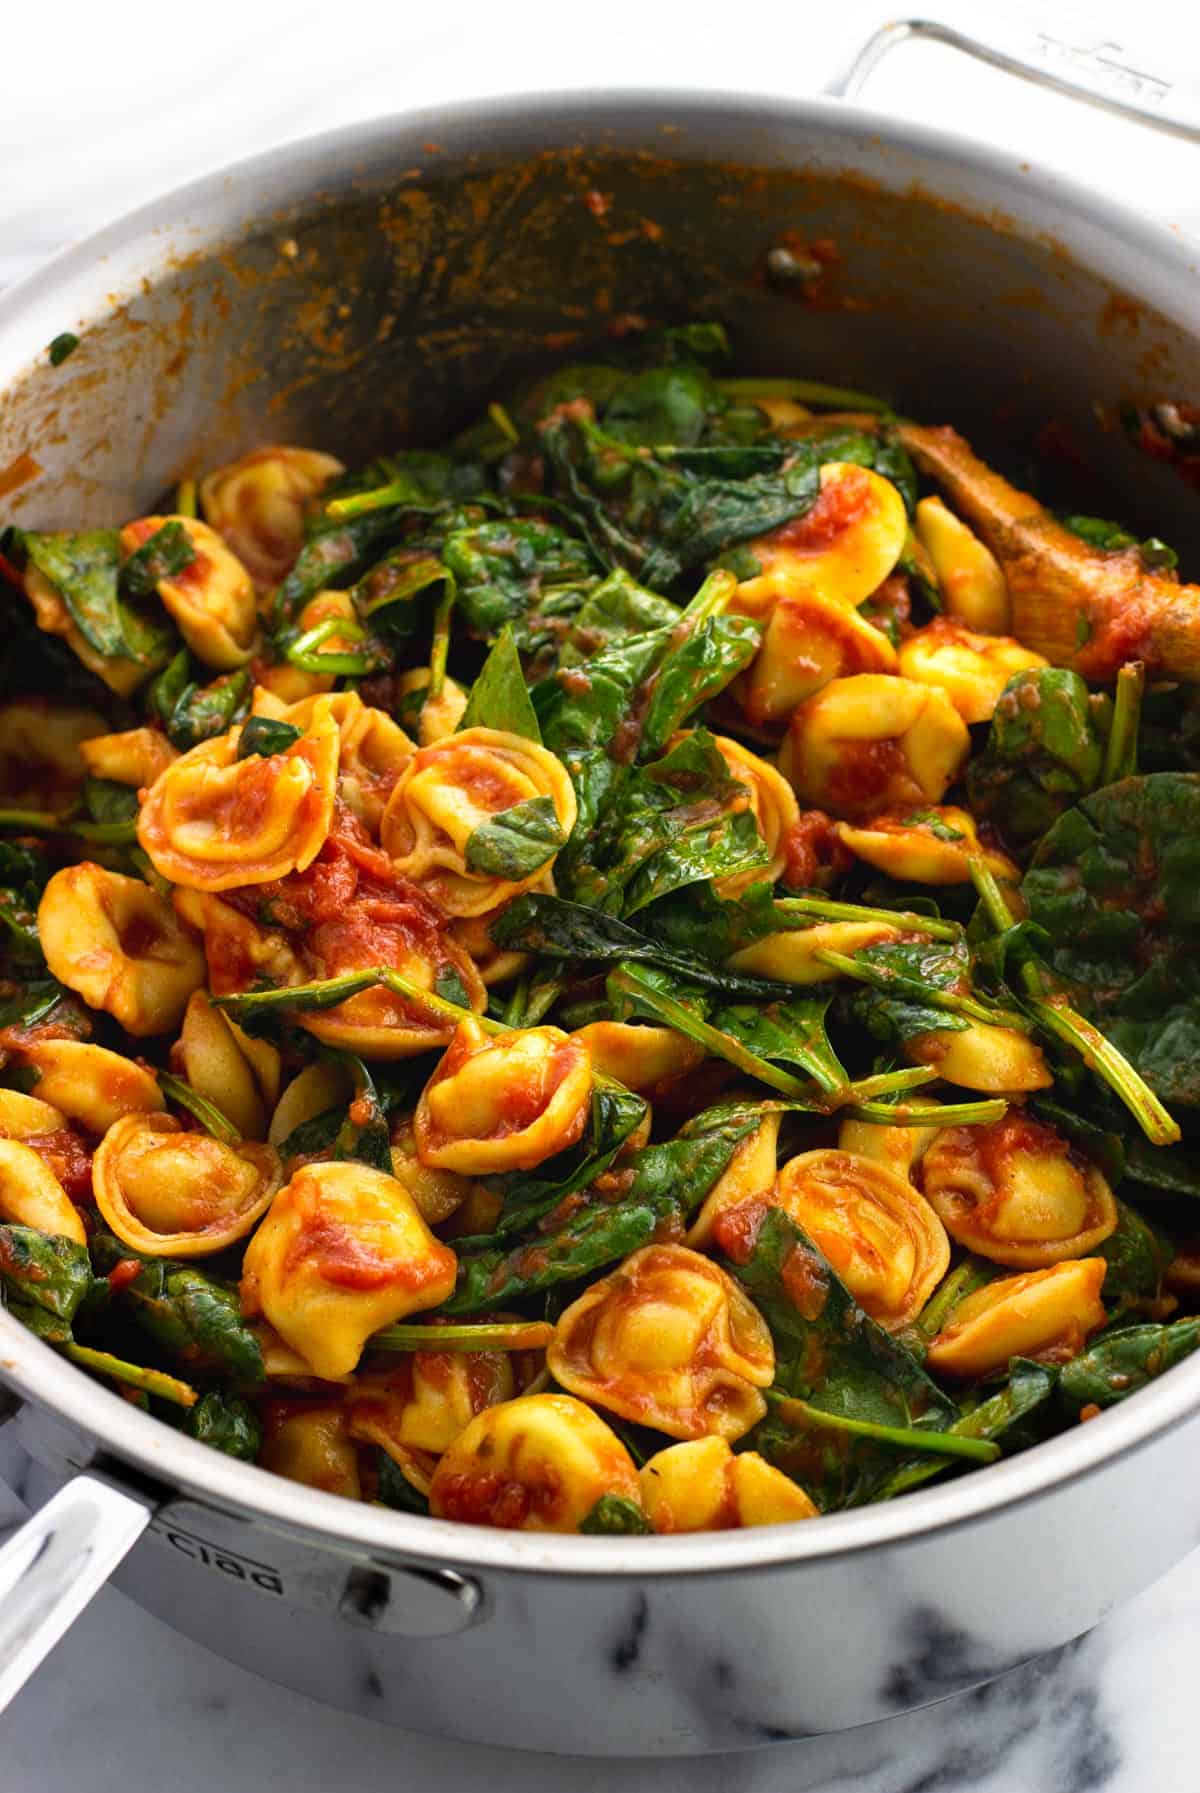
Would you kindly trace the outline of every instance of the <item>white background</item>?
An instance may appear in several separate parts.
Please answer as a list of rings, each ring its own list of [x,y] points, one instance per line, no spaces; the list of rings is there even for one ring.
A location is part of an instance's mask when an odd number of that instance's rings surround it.
[[[489,93],[611,85],[716,87],[801,95],[817,91],[856,41],[887,14],[869,0],[718,6],[711,0],[610,0],[591,8],[569,0],[460,0],[455,8],[411,1],[216,0],[190,5],[9,1],[0,6],[0,285],[134,204],[251,151],[355,119]],[[1200,1566],[1195,1559],[1091,1638],[1072,1659],[987,1702],[951,1704],[851,1739],[744,1761],[657,1767],[566,1764],[428,1742],[328,1712],[229,1668],[106,1592],[0,1724],[0,1788],[5,1793],[332,1793],[341,1788],[439,1789],[439,1793],[596,1793],[610,1785],[675,1793],[739,1784],[748,1793],[845,1788],[874,1793],[933,1787],[942,1793],[1054,1793],[1085,1784],[1130,1793],[1195,1786],[1192,1667],[1200,1639]],[[875,76],[865,97],[872,106],[972,134],[1088,181],[1102,191],[1200,236],[1200,150],[1037,91],[943,49],[904,47]],[[1111,35],[1140,69],[1200,81],[1200,24],[1177,0],[1036,9],[998,4],[1009,20],[1022,14],[1091,44]],[[1090,1699],[1111,1740],[1095,1764],[1083,1763],[1066,1719]],[[952,10],[965,26],[980,10],[964,1]]]

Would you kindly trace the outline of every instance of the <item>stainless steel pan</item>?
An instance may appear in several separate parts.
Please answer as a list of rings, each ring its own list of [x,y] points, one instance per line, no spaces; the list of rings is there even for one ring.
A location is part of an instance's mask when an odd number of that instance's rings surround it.
[[[720,94],[528,97],[373,123],[268,154],[180,190],[60,257],[0,301],[0,469],[29,452],[42,472],[3,502],[9,515],[45,526],[116,520],[143,508],[176,477],[265,439],[309,441],[356,461],[405,435],[457,425],[487,392],[626,315],[720,314],[732,324],[746,364],[883,389],[911,412],[962,423],[988,446],[1027,447],[1046,426],[1085,463],[1089,510],[1116,491],[1121,515],[1200,554],[1195,496],[1099,422],[1122,400],[1200,395],[1200,320],[1192,246],[1018,159],[836,104]],[[30,1460],[25,1495],[42,1509],[0,1554],[0,1696],[11,1695],[106,1576],[161,1618],[249,1668],[356,1712],[451,1736],[567,1752],[666,1754],[738,1748],[867,1722],[988,1678],[1079,1633],[1200,1541],[1200,1358],[1085,1427],[1002,1464],[887,1505],[786,1528],[629,1541],[488,1532],[341,1501],[218,1455],[147,1417],[85,1377],[0,1311],[0,1374],[12,1393],[10,1426]],[[1193,136],[1186,100],[1106,43],[1097,51],[1043,34],[1032,45],[993,37],[980,52],[1008,67],[1034,56],[1042,77]],[[835,241],[840,258],[815,286],[779,290],[765,274],[768,250],[795,239]],[[881,48],[905,34],[954,35],[929,21],[888,26],[838,86],[849,92]],[[67,364],[51,370],[43,347],[65,328],[84,339]]]

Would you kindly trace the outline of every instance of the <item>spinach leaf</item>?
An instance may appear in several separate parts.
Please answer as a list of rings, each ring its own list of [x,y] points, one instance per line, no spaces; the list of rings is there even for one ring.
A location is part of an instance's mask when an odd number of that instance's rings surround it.
[[[120,567],[120,583],[131,596],[145,598],[155,596],[160,581],[173,576],[192,564],[197,556],[184,524],[174,519],[165,523],[125,560]]]
[[[521,1171],[487,1179],[487,1187],[502,1198],[503,1205],[489,1242],[493,1243],[527,1232],[577,1192],[589,1189],[611,1166],[619,1151],[646,1117],[648,1106],[643,1098],[615,1084],[596,1082],[593,1087],[588,1130],[578,1147],[539,1166],[540,1176]]]
[[[74,332],[61,332],[53,338],[48,346],[47,353],[50,364],[55,367],[62,365],[79,345],[80,339]]]
[[[1027,1447],[1050,1429],[1052,1415],[1048,1408],[1058,1382],[1058,1371],[1031,1360],[1015,1357],[1010,1362],[1008,1379],[1002,1388],[978,1401],[947,1429],[956,1436],[1001,1441],[1007,1454]],[[893,1498],[954,1467],[953,1459],[914,1461],[894,1471],[871,1498],[876,1501]]]
[[[428,1515],[428,1500],[412,1486],[398,1466],[386,1452],[380,1450],[376,1457],[378,1479],[377,1496],[381,1503],[395,1510],[424,1515]]]
[[[207,686],[200,685],[193,676],[191,656],[184,649],[172,659],[147,689],[148,710],[162,725],[171,743],[181,752],[223,733],[248,714],[251,696],[250,670],[244,668],[219,677]]]
[[[360,1162],[390,1174],[392,1170],[390,1135],[385,1103],[366,1065],[358,1058],[348,1054],[329,1054],[347,1067],[353,1082],[353,1098],[344,1106],[335,1106],[301,1123],[279,1145],[279,1155],[285,1162],[294,1157],[316,1158],[324,1155],[331,1159]]]
[[[601,650],[632,635],[672,629],[683,614],[678,606],[641,586],[622,568],[617,568],[592,587],[562,632],[558,655],[559,666],[573,666],[588,662]]]
[[[1042,841],[1021,887],[1031,918],[1052,937],[1046,960],[1071,1001],[1099,1027],[1160,1097],[1186,1105],[1200,1104],[1200,775],[1160,773],[1126,779],[1099,791],[1063,814]]]
[[[650,964],[698,984],[714,987],[729,997],[770,999],[789,998],[795,993],[790,985],[740,974],[650,938],[617,918],[572,902],[539,893],[527,893],[519,897],[490,923],[489,932],[494,943],[508,949],[538,953],[554,959],[574,959],[611,964],[621,961]]]
[[[294,725],[267,717],[255,715],[248,718],[242,728],[238,743],[237,756],[239,760],[257,756],[268,757],[284,752],[302,737],[302,731]]]
[[[505,624],[473,685],[458,731],[481,727],[512,733],[539,743],[543,740],[537,716],[531,702],[511,626]]]
[[[293,622],[310,599],[323,589],[348,584],[378,557],[383,548],[398,536],[403,527],[403,517],[393,509],[372,510],[341,522],[323,518],[315,531],[303,545],[294,564],[276,591],[272,613],[276,626]]]
[[[739,616],[717,616],[707,619],[666,657],[654,682],[642,724],[638,757],[648,759],[662,752],[671,737],[697,709],[724,690],[757,653],[761,640],[761,628],[755,621]]]
[[[1182,1145],[1156,1146],[1141,1137],[1137,1137],[1127,1144],[1125,1152],[1125,1172],[1130,1182],[1138,1185],[1140,1196],[1178,1196],[1193,1199],[1200,1197],[1200,1154]]]
[[[809,1239],[781,1209],[769,1209],[747,1263],[726,1263],[769,1325],[776,1348],[776,1391],[836,1417],[882,1426],[946,1433],[959,1416],[951,1401],[923,1371],[916,1358],[865,1314]],[[751,1445],[803,1485],[822,1510],[858,1505],[873,1498],[900,1466],[895,1445],[813,1425],[786,1423],[770,1413],[750,1435]]]
[[[651,673],[670,643],[673,630],[662,628],[612,641],[583,666],[562,667],[556,675],[535,688],[533,699],[545,744],[561,758],[568,749],[605,749],[617,743],[619,727],[627,716],[635,690]]]
[[[94,822],[108,829],[115,829],[124,824],[135,824],[139,808],[136,788],[114,781],[90,776],[84,782],[82,796],[88,814]],[[130,826],[128,838],[135,838],[135,830]]]
[[[256,1461],[262,1446],[263,1437],[261,1424],[253,1409],[243,1399],[214,1392],[205,1393],[187,1412],[182,1429],[188,1435],[239,1460],[250,1462]]]
[[[1147,1324],[1106,1332],[1095,1339],[1090,1346],[1063,1367],[1058,1384],[1062,1401],[1072,1413],[1087,1405],[1111,1406],[1133,1394],[1200,1347],[1200,1319],[1190,1318],[1163,1325]]]
[[[457,1291],[438,1311],[447,1314],[470,1314],[503,1307],[513,1301],[563,1282],[575,1281],[623,1257],[683,1222],[684,1216],[700,1204],[727,1167],[740,1142],[754,1129],[757,1120],[742,1115],[664,1144],[648,1146],[631,1155],[625,1170],[629,1186],[618,1199],[594,1199],[571,1215],[560,1226],[510,1248],[501,1244],[459,1254]]]
[[[70,1325],[93,1280],[87,1249],[66,1237],[45,1234],[32,1228],[13,1223],[0,1224],[0,1287],[12,1304],[39,1309],[64,1325],[69,1336]]]
[[[252,1332],[243,1323],[237,1289],[183,1263],[167,1259],[142,1259],[139,1274],[112,1291],[112,1313],[144,1335],[167,1360],[186,1367],[189,1376],[205,1373],[248,1389],[259,1385],[265,1376],[260,1345]],[[93,1258],[98,1272],[105,1274],[119,1262],[141,1257],[110,1234],[99,1233],[92,1241]]]
[[[971,809],[980,818],[994,822],[1015,845],[1026,845],[1039,838],[1068,806],[1094,789],[1101,777],[1105,749],[1098,725],[1096,704],[1079,674],[1063,668],[1045,667],[1018,672],[1009,680],[996,705],[985,748],[969,762],[967,778]]]
[[[559,586],[577,587],[591,582],[596,568],[589,548],[556,526],[540,520],[494,519],[454,533],[447,538],[443,552],[445,562],[457,581],[458,610],[472,629],[486,639],[494,639],[506,625],[511,626],[522,645],[531,646],[529,621],[548,592]]]
[[[121,598],[119,587],[119,533],[114,530],[96,530],[76,534],[17,531],[18,541],[31,562],[56,589],[85,642],[105,658],[128,658],[152,672],[167,662],[177,637],[164,615],[139,611]]]
[[[516,882],[533,875],[550,861],[567,838],[558,820],[552,797],[543,796],[519,803],[479,824],[468,837],[465,850],[466,865],[470,870]]]
[[[1157,1298],[1164,1273],[1174,1253],[1166,1236],[1159,1233],[1128,1203],[1118,1199],[1118,1225],[1114,1232],[1095,1249],[1094,1255],[1105,1258],[1108,1267],[1102,1289],[1102,1300],[1111,1314]]]
[[[640,1506],[628,1497],[607,1494],[600,1497],[579,1524],[579,1533],[587,1535],[611,1536],[622,1535],[632,1536],[653,1534],[653,1528]]]

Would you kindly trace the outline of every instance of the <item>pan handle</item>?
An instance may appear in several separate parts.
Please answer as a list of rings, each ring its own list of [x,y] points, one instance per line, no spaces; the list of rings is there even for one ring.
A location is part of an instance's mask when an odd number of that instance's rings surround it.
[[[153,1504],[91,1473],[84,1473],[60,1490],[0,1548],[0,1712],[5,1708],[144,1532],[154,1512]]]
[[[1195,82],[1179,79],[1176,70],[1152,72],[1151,60],[1140,50],[1129,50],[1107,30],[1055,23],[1048,8],[1044,23],[1005,17],[998,9],[971,9],[969,31],[939,15],[936,6],[919,17],[892,19],[880,25],[825,86],[826,94],[851,100],[858,97],[867,79],[890,51],[906,41],[923,40],[944,44],[1018,77],[1193,142],[1200,142],[1200,93]]]

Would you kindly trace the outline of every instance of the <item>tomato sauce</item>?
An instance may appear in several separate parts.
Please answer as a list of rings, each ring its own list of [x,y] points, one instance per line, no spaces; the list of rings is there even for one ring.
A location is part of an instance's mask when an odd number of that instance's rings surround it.
[[[821,809],[801,810],[796,822],[785,831],[782,844],[785,856],[784,883],[797,888],[825,887],[850,864],[852,857],[839,840],[833,819]]]
[[[26,1137],[20,1142],[34,1150],[56,1177],[71,1200],[77,1204],[90,1202],[92,1195],[92,1151],[84,1139],[69,1127]]]
[[[791,1303],[805,1320],[814,1321],[820,1317],[829,1295],[829,1280],[820,1258],[802,1244],[795,1244],[782,1265],[781,1278]]]
[[[824,484],[815,502],[805,514],[790,521],[763,538],[767,542],[795,551],[817,554],[826,550],[870,509],[873,495],[870,480],[865,469],[850,466],[836,479]]]

